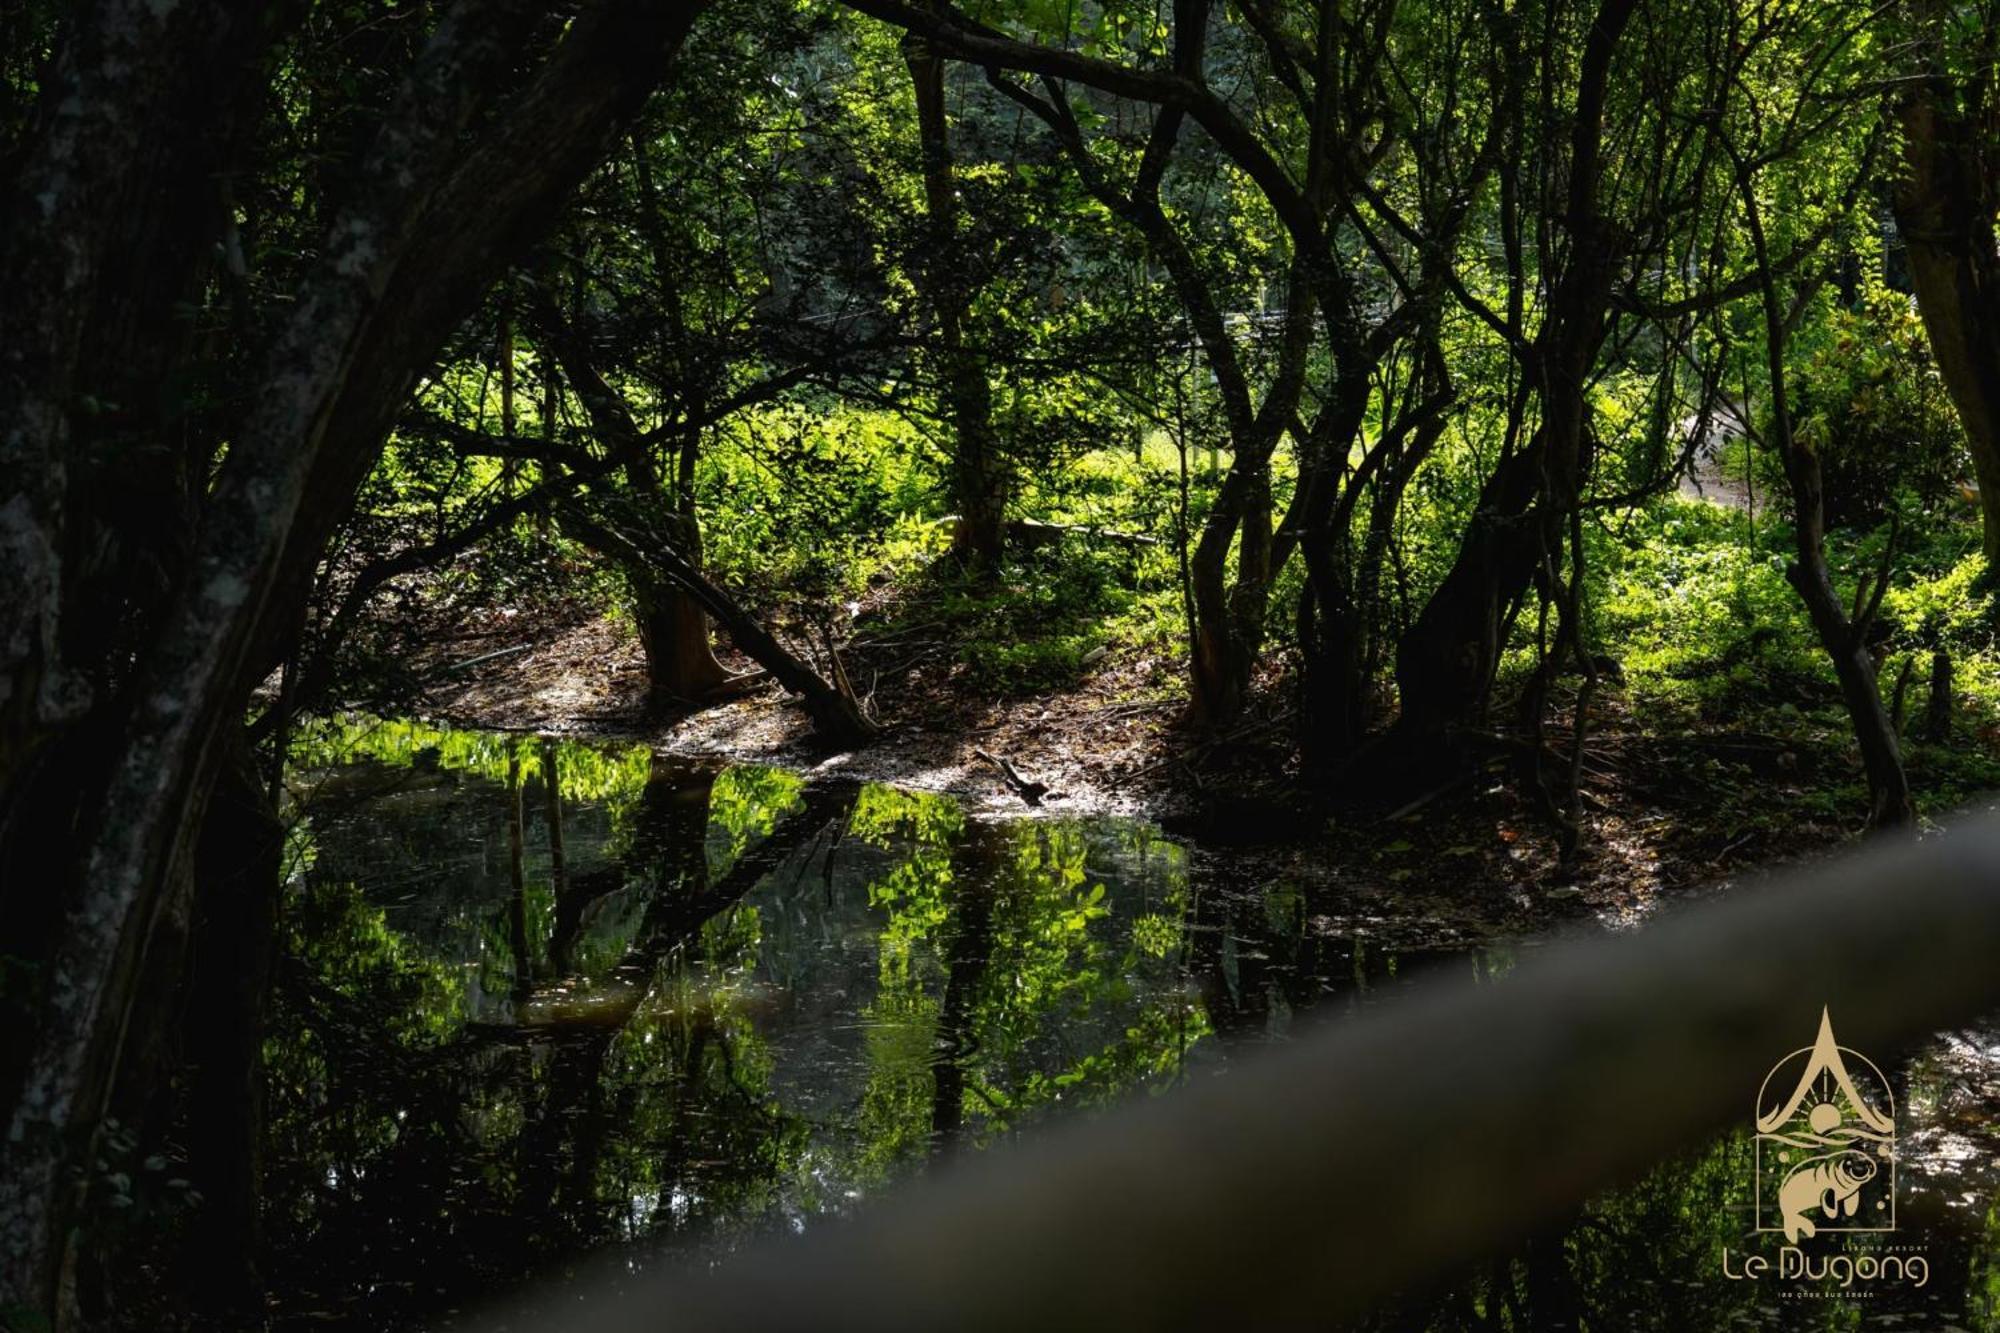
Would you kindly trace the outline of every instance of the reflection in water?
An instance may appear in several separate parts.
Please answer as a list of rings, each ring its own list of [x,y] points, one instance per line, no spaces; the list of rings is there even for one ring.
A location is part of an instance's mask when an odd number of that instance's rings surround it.
[[[803,1230],[940,1155],[980,1147],[1037,1121],[1168,1086],[1246,1045],[1282,1038],[1301,1017],[1363,1005],[1447,956],[1380,915],[1364,929],[1328,924],[1301,883],[1247,873],[1122,818],[977,821],[950,799],[877,786],[820,787],[768,768],[706,768],[627,750],[382,723],[315,734],[299,748],[279,1011],[271,1028],[270,1227],[285,1319],[412,1327],[520,1277],[612,1243],[699,1253],[772,1229]],[[1799,1299],[1721,1276],[1722,1247],[1745,1247],[1750,1174],[1748,1136],[1735,1134],[1587,1207],[1514,1250],[1399,1300],[1367,1324],[1385,1329],[1837,1327],[1985,1328],[2000,1318],[1991,1109],[2000,1103],[2000,1038],[1960,1036],[1933,1047],[1902,1071],[1904,1234],[1929,1250],[1931,1282],[1862,1299]],[[1454,955],[1483,978],[1504,976],[1518,946],[1489,942]]]

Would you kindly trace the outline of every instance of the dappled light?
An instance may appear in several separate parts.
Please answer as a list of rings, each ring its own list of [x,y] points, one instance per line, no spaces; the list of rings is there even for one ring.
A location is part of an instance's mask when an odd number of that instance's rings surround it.
[[[2000,1327],[2000,471],[2000,7],[1909,0],[407,0],[9,0],[0,18],[0,1333],[621,1327],[1531,1330]]]

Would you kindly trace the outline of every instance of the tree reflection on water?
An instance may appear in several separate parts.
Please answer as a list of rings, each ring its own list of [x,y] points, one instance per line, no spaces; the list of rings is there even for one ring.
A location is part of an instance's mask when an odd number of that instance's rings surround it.
[[[1166,1087],[1246,1045],[1281,1038],[1307,1011],[1341,1012],[1404,980],[1427,951],[1397,946],[1394,929],[1333,929],[1296,882],[1243,876],[1135,820],[1098,817],[999,821],[970,817],[952,798],[873,785],[821,786],[772,768],[698,766],[646,752],[374,722],[308,736],[298,755],[279,1001],[270,1031],[269,1227],[281,1318],[411,1326],[608,1245],[635,1255],[713,1253],[770,1230],[805,1230],[942,1155],[986,1146],[1040,1121]],[[2000,1317],[1993,1190],[1966,1162],[1997,1098],[1966,1095],[1967,1081],[1990,1066],[1941,1049],[1905,1067],[1905,1234],[1931,1254],[1929,1286],[1859,1299],[1783,1299],[1771,1286],[1723,1280],[1718,1255],[1746,1238],[1748,1140],[1739,1133],[1660,1168],[1502,1255],[1399,1300],[1368,1323],[1378,1329],[1846,1327],[1891,1314],[1917,1327],[1988,1327]],[[1504,977],[1516,947],[1496,941],[1462,953],[1483,976]]]

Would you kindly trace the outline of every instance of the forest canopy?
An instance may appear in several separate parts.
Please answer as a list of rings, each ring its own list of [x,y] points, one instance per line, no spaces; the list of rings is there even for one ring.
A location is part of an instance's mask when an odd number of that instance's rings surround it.
[[[0,1183],[0,1306],[53,1311],[72,1300],[85,1164],[110,1124],[154,1113],[204,1117],[211,1216],[254,1254],[261,1028],[275,945],[285,762],[337,713],[418,713],[437,681],[534,636],[465,639],[469,624],[592,625],[637,651],[632,710],[657,727],[748,700],[823,750],[860,750],[915,722],[968,735],[1008,709],[1047,718],[1083,751],[1108,718],[1150,718],[1156,749],[1107,780],[1296,811],[1408,811],[1492,777],[1523,797],[1568,874],[1621,798],[1589,790],[1597,765],[1678,745],[1750,755],[1773,819],[1901,831],[2000,781],[2000,678],[1991,572],[2000,565],[2000,13],[1990,5],[1836,0],[681,0],[26,1],[0,26],[0,997],[9,1162]],[[979,755],[1030,805],[1057,794],[1049,752]],[[188,1064],[178,1022],[220,1052]]]

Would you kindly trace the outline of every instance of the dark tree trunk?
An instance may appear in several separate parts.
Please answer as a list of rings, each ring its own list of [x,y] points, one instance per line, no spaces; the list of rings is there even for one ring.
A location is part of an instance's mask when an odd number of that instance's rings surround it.
[[[1820,534],[1806,535],[1807,524],[1801,521],[1797,560],[1786,569],[1787,579],[1798,592],[1833,667],[1855,731],[1870,792],[1870,827],[1890,828],[1908,825],[1915,820],[1914,806],[1895,731],[1881,696],[1872,657],[1840,603],[1830,581]],[[1815,459],[1809,464],[1815,480],[1793,482],[1795,503],[1803,503],[1801,493],[1812,489],[1816,498],[1817,466]],[[1810,451],[1794,450],[1810,458]]]
[[[1339,504],[1312,502],[1300,518],[1304,530],[1299,542],[1307,579],[1300,598],[1296,636],[1301,655],[1298,687],[1301,757],[1309,770],[1325,771],[1349,753],[1361,738],[1367,723],[1367,682],[1364,664],[1367,627],[1362,599],[1371,596],[1370,585],[1353,570],[1348,526],[1354,508],[1346,495]],[[1324,472],[1301,479],[1301,486],[1329,493],[1335,484]],[[1396,504],[1395,497],[1378,497],[1377,506]],[[1351,445],[1351,433],[1342,443]]]
[[[693,594],[671,580],[658,578],[652,570],[625,570],[633,593],[635,618],[646,663],[650,698],[656,709],[699,704],[723,690],[734,677],[716,658],[709,627],[709,617]],[[700,531],[689,497],[671,524],[680,550],[697,569],[702,563]]]
[[[462,0],[438,23],[385,116],[308,274],[274,316],[256,374],[227,397],[243,407],[218,466],[211,438],[193,438],[161,397],[90,382],[90,374],[177,356],[227,219],[218,184],[241,141],[230,113],[265,91],[265,47],[279,32],[253,4],[101,2],[80,7],[44,84],[45,101],[0,222],[0,466],[25,488],[6,508],[0,575],[13,604],[0,662],[0,866],[23,865],[51,826],[71,830],[75,859],[36,879],[53,905],[33,955],[41,968],[27,1028],[6,1074],[8,1170],[0,1175],[0,1304],[68,1317],[59,1282],[72,1244],[73,1165],[89,1162],[152,955],[159,927],[182,911],[199,829],[252,685],[288,655],[300,598],[421,367],[511,258],[540,234],[652,88],[701,7],[604,0],[577,13],[551,46],[545,9],[516,0]],[[108,439],[73,428],[93,399],[140,457],[177,459],[183,489],[156,495],[138,525],[113,500],[117,487],[83,484]],[[49,759],[77,779],[58,795],[22,787]],[[64,554],[126,549],[99,580]],[[114,528],[129,540],[108,546],[96,535]]]
[[[855,744],[873,735],[875,729],[855,700],[788,651],[701,569],[699,524],[693,509],[693,440],[684,441],[673,496],[664,494],[629,403],[599,374],[587,344],[544,292],[538,306],[543,332],[611,455],[624,458],[629,496],[597,487],[593,504],[558,499],[554,511],[573,536],[613,562],[632,588],[655,703],[694,703],[711,697],[734,679],[714,659],[706,624],[711,618],[733,642],[789,690],[804,695],[820,735],[834,744]]]
[[[1575,1333],[1584,1327],[1584,1311],[1563,1228],[1552,1226],[1529,1238],[1523,1250],[1524,1281],[1522,1294],[1526,1302],[1527,1327],[1534,1333]],[[1573,1211],[1567,1219],[1573,1224],[1581,1224],[1581,1214]]]
[[[1108,209],[1135,228],[1167,270],[1215,381],[1233,450],[1232,465],[1185,568],[1190,616],[1190,720],[1201,727],[1226,723],[1243,709],[1264,637],[1269,588],[1292,548],[1277,543],[1271,526],[1270,459],[1295,413],[1303,389],[1317,300],[1342,284],[1339,266],[1325,245],[1324,222],[1331,205],[1328,143],[1334,132],[1333,10],[1323,7],[1307,159],[1311,166],[1303,189],[1276,170],[1259,181],[1285,218],[1295,248],[1287,286],[1287,317],[1275,373],[1260,403],[1253,403],[1250,378],[1203,266],[1159,201],[1159,186],[1187,109],[1163,105],[1155,119],[1137,177],[1128,189],[1114,184],[1093,156],[1069,103],[1055,84],[1049,101],[1010,92],[1053,131],[1086,189]],[[1176,78],[1199,84],[1210,17],[1210,0],[1185,0],[1174,7],[1173,60]],[[1237,558],[1234,583],[1230,578],[1231,554]]]
[[[506,785],[507,795],[506,813],[510,885],[509,910],[510,940],[514,966],[514,994],[524,1000],[532,990],[537,970],[532,952],[525,871],[525,823],[524,796],[519,755],[517,750],[509,755]]]
[[[953,436],[948,475],[958,516],[953,535],[953,551],[974,570],[990,573],[998,567],[1004,546],[1005,516],[1013,481],[993,423],[992,392],[983,360],[967,341],[966,324],[978,281],[960,233],[958,202],[944,84],[945,60],[930,44],[913,34],[904,37],[903,51],[915,94],[929,244],[914,273],[936,322],[933,347]]]
[[[1523,595],[1537,567],[1560,550],[1566,516],[1580,501],[1588,471],[1586,383],[1602,340],[1614,277],[1614,244],[1599,196],[1605,99],[1615,53],[1635,8],[1635,0],[1602,0],[1585,41],[1567,165],[1569,176],[1566,215],[1569,252],[1535,342],[1522,359],[1541,406],[1540,427],[1528,445],[1504,461],[1487,482],[1454,565],[1398,645],[1396,670],[1402,711],[1383,755],[1414,773],[1457,762],[1456,735],[1484,717],[1501,651],[1504,610]]]
[[[1738,184],[1760,281],[1772,418],[1771,437],[1782,460],[1793,502],[1796,559],[1786,568],[1786,577],[1800,597],[1833,668],[1854,729],[1870,794],[1869,825],[1876,828],[1902,827],[1915,822],[1914,806],[1893,721],[1881,695],[1867,632],[1890,574],[1885,563],[1871,601],[1857,600],[1853,618],[1834,591],[1825,551],[1825,526],[1822,473],[1817,451],[1796,439],[1790,412],[1785,363],[1788,326],[1777,275],[1773,271],[1752,169],[1738,161]]]
[[[1502,647],[1501,632],[1505,608],[1524,593],[1550,539],[1547,512],[1536,506],[1542,474],[1543,437],[1537,436],[1528,446],[1500,465],[1483,487],[1456,561],[1397,645],[1396,675],[1401,707],[1394,733],[1398,743],[1426,744],[1484,719]]]
[[[557,1033],[553,1038],[554,1051],[539,1079],[540,1095],[519,1139],[520,1207],[523,1215],[537,1224],[558,1227],[564,1244],[579,1247],[597,1238],[593,1224],[598,1212],[593,1166],[610,1125],[605,1112],[602,1083],[606,1059],[619,1028],[607,1025]],[[570,1171],[560,1170],[565,1141],[569,1149]]]
[[[1300,480],[1302,497],[1294,503],[1308,583],[1301,598],[1297,636],[1302,658],[1299,688],[1301,757],[1310,770],[1329,771],[1350,756],[1367,728],[1374,664],[1379,661],[1380,583],[1385,554],[1406,485],[1442,435],[1447,389],[1408,415],[1380,441],[1335,495],[1337,474],[1360,431],[1370,395],[1365,376],[1351,373],[1343,377],[1324,431],[1315,423],[1312,471]],[[1362,494],[1372,485],[1370,514],[1358,561],[1353,556],[1351,528]]]
[[[1256,938],[1256,924],[1250,920],[1243,897],[1226,893],[1199,894],[1192,909],[1188,930],[1188,969],[1200,994],[1204,1010],[1218,1042],[1226,1049],[1257,1044],[1268,1037],[1271,1014],[1271,996],[1266,967],[1265,941]]]
[[[975,821],[967,829],[955,858],[961,870],[953,875],[951,906],[955,927],[945,954],[946,979],[934,1040],[931,1140],[934,1154],[949,1156],[962,1147],[967,1064],[977,1046],[971,1020],[981,986],[989,970],[993,931],[994,887],[981,872],[982,867],[1006,861],[994,856],[996,840],[1005,836],[1005,829]]]
[[[191,1297],[221,1325],[256,1325],[262,1318],[264,1292],[261,1275],[265,1087],[263,1053],[265,1015],[275,959],[284,829],[248,748],[239,742],[225,765],[210,803],[197,851],[192,982],[182,1044],[192,1064],[186,1120],[191,1177],[203,1196],[201,1216],[185,1262]]]
[[[1933,653],[1928,696],[1922,726],[1922,739],[1932,742],[1948,741],[1951,733],[1954,689],[1952,660],[1946,648],[1938,647]]]
[[[1990,125],[1978,125],[1956,109],[1948,74],[1932,68],[1909,83],[1899,109],[1906,163],[1893,198],[1899,234],[1906,248],[1909,273],[1934,356],[1964,428],[1979,487],[1984,527],[1983,547],[1990,572],[2000,570],[2000,253],[1996,253],[1995,218],[2000,202],[2000,151],[1993,143]],[[1918,1],[1931,43],[1943,43],[1943,18],[1934,2]]]
[[[634,614],[647,669],[649,694],[656,708],[699,703],[721,689],[732,677],[716,658],[708,628],[708,618],[694,598],[674,583],[647,578],[643,573],[629,578],[634,595]]]
[[[567,894],[569,888],[562,808],[559,749],[552,739],[543,737],[539,747],[544,819],[550,859],[552,893],[559,904]]]
[[[715,656],[707,615],[696,598],[673,580],[659,578],[653,569],[628,567],[625,571],[633,593],[635,617],[646,662],[650,700],[657,709],[699,703],[720,691],[732,678]],[[702,536],[694,497],[697,436],[691,435],[682,443],[665,524],[676,547],[697,570],[703,565]],[[634,457],[626,468],[629,481],[640,494],[657,495],[662,490],[649,461]]]
[[[1247,702],[1252,674],[1262,642],[1270,576],[1271,497],[1267,472],[1241,457],[1233,464],[1189,562],[1196,630],[1191,655],[1191,717],[1198,725],[1217,725],[1236,717]],[[1229,559],[1233,547],[1237,557],[1235,584],[1229,580]]]
[[[1362,618],[1353,597],[1339,594],[1324,602],[1326,588],[1340,588],[1349,582],[1333,557],[1322,559],[1323,568],[1313,575],[1301,595],[1296,635],[1301,654],[1299,690],[1299,741],[1301,758],[1309,771],[1324,772],[1353,750],[1365,731],[1367,720],[1366,678],[1363,665]],[[1316,560],[1314,551],[1306,550],[1306,566],[1311,572]]]
[[[753,658],[788,690],[802,697],[817,734],[828,744],[851,747],[871,741],[879,730],[850,692],[825,679],[783,645],[721,587],[704,576],[657,532],[642,540],[594,516],[575,503],[560,507],[561,520],[586,544],[618,561],[621,566],[649,571],[650,576],[673,581],[706,609],[740,649]]]

